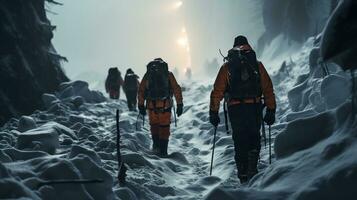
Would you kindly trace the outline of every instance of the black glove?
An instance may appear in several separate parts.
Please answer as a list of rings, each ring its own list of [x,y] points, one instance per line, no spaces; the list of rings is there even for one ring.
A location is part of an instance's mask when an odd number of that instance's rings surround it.
[[[138,106],[139,112],[140,114],[144,116],[146,115],[146,110],[145,106],[141,105]]]
[[[179,118],[182,114],[183,112],[183,104],[177,104],[177,108],[176,113]]]
[[[209,114],[209,118],[210,122],[213,126],[217,127],[220,122],[220,118],[219,117],[218,112],[214,111],[210,111]]]
[[[266,125],[271,125],[275,123],[275,110],[269,109],[268,110],[267,108],[266,113],[263,120],[268,124]]]

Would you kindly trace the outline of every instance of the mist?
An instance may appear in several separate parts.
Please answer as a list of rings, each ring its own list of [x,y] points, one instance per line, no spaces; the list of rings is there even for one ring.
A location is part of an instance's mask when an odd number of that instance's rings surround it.
[[[97,0],[76,1],[62,0],[63,6],[52,6],[47,9],[57,14],[49,14],[52,24],[57,26],[53,42],[58,52],[68,58],[68,62],[62,64],[70,79],[83,79],[91,83],[98,81],[103,81],[109,67],[118,67],[124,74],[127,68],[131,68],[141,76],[145,73],[147,63],[154,58],[160,57],[168,62],[171,70],[177,67],[180,78],[184,78],[184,73],[187,68],[191,68],[195,77],[203,77],[207,76],[205,63],[211,62],[215,59],[222,63],[218,50],[222,49],[224,55],[232,46],[234,37],[241,34],[247,35],[253,47],[255,47],[258,39],[264,31],[262,23],[261,9],[256,1],[241,0],[237,1],[231,0],[222,1],[214,0],[181,1],[175,0],[151,0],[150,3],[146,0],[106,0],[105,2]]]

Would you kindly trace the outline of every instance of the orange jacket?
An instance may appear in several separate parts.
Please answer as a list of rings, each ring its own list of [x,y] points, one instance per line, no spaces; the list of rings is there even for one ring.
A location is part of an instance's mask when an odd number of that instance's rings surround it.
[[[170,71],[169,74],[169,78],[171,89],[178,105],[183,103],[182,92],[180,85],[177,82],[174,76]],[[140,106],[144,106],[145,100],[145,92],[148,86],[148,82],[144,76],[140,84],[138,94],[138,105]],[[157,100],[155,103],[155,107],[158,108],[168,108],[172,106],[172,103],[170,99],[166,99],[168,100]],[[154,107],[153,103],[151,100],[150,102],[146,102],[147,104],[147,108],[149,109],[153,109]]]
[[[218,112],[219,110],[220,102],[224,97],[227,87],[229,84],[229,72],[227,63],[225,63],[220,69],[220,70],[215,81],[213,90],[211,93],[210,110],[213,111]],[[265,68],[261,62],[259,62],[259,68],[261,80],[261,85],[264,101],[268,109],[276,109],[276,103],[274,91],[272,82]],[[254,100],[251,100],[252,102],[248,101],[244,103],[254,103]],[[232,102],[227,102],[230,103]]]

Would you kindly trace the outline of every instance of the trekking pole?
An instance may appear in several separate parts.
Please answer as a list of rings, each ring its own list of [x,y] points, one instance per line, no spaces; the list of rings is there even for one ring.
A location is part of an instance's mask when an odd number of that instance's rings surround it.
[[[145,124],[145,116],[143,114],[142,118],[143,122],[143,128]]]
[[[120,145],[120,140],[121,134],[120,136],[119,118],[119,111],[117,108],[116,115],[116,122],[117,134],[116,141],[118,165],[118,173],[117,177],[120,184],[124,184],[125,183],[126,171],[127,171],[126,166],[125,166],[121,156]]]
[[[213,161],[215,148],[215,143],[217,130],[217,126],[215,126],[214,133],[213,145],[212,154],[211,160],[210,173],[210,177],[212,174]]]
[[[271,159],[272,155],[271,148],[271,125],[269,125],[269,164],[271,164]]]
[[[228,116],[227,107],[227,103],[225,100],[223,106],[224,110],[225,124],[227,134],[230,134],[228,123]]]
[[[356,89],[355,74],[353,69],[350,70],[352,81],[352,99],[351,104],[352,102],[352,122],[354,122],[356,113],[356,104],[355,106],[356,102]]]
[[[37,187],[39,188],[46,185],[50,185],[67,184],[88,184],[103,183],[104,181],[105,180],[97,179],[62,179],[60,180],[42,180],[38,183]]]
[[[175,127],[177,127],[177,123],[176,110],[175,106],[173,106],[174,113]]]
[[[263,104],[262,112],[261,113],[262,127],[262,133],[264,141],[265,149],[267,146],[267,141],[266,137],[265,124],[263,114],[263,112],[265,105]]]
[[[265,125],[264,120],[262,123],[262,130],[263,134],[262,132],[264,141],[265,149],[267,146],[267,140],[266,136]]]
[[[137,117],[136,124],[136,131],[138,131],[138,123],[140,115],[140,112]]]

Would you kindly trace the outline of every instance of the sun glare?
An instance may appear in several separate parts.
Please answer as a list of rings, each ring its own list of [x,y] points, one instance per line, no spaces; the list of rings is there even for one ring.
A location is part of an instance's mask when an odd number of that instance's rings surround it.
[[[174,9],[179,9],[183,4],[183,2],[182,1],[178,1],[174,3],[173,6]]]

